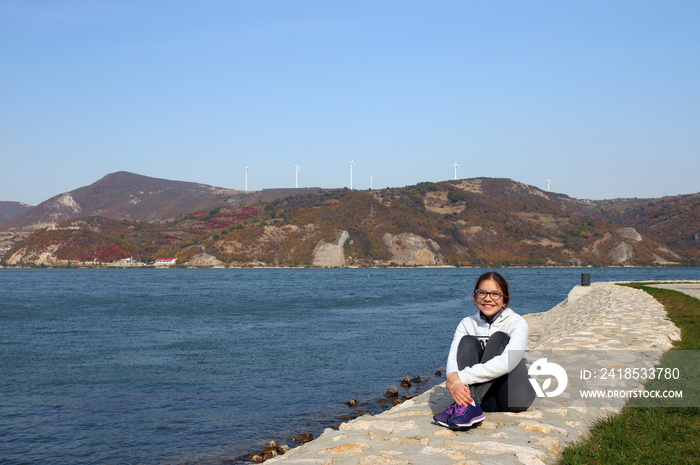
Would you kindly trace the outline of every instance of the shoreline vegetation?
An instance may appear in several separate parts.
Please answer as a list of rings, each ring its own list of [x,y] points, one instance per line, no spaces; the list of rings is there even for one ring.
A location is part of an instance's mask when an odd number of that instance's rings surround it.
[[[618,414],[601,420],[596,423],[585,440],[569,447],[563,452],[559,465],[571,465],[647,463],[683,464],[700,462],[700,407],[640,407],[631,402]],[[677,291],[650,287],[653,282],[620,284],[647,292],[664,306],[670,320],[681,329],[682,338],[674,343],[674,347],[661,358],[660,365],[662,366],[669,353],[678,350],[700,350],[700,300]]]

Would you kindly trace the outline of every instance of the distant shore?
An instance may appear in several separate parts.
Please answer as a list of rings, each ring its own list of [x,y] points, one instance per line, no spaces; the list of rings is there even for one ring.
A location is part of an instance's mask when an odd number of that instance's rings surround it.
[[[635,265],[577,266],[557,265],[535,266],[520,265],[498,266],[486,266],[426,265],[366,266],[353,265],[337,267],[301,266],[248,265],[214,266],[192,266],[188,265],[166,266],[159,266],[146,264],[138,266],[125,266],[106,264],[89,265],[85,264],[62,264],[58,265],[0,265],[0,269],[47,269],[51,268],[60,269],[205,269],[233,269],[237,270],[246,269],[314,269],[318,270],[345,269],[577,269],[584,270],[607,269],[665,269],[700,268],[700,266],[684,265]]]

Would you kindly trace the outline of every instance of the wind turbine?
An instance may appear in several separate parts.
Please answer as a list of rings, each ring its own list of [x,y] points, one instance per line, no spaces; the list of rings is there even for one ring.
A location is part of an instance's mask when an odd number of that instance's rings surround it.
[[[354,162],[354,158],[349,162],[348,162],[350,165],[350,190],[354,189],[353,188],[353,167],[357,165]]]
[[[300,171],[300,168],[298,164],[297,164],[294,166],[295,170],[295,187],[298,188],[298,175]]]
[[[551,180],[549,179],[545,182],[547,182],[547,192],[550,192],[550,188]]]
[[[464,165],[461,165],[457,164],[456,159],[455,162],[453,166],[454,168],[454,180],[457,180],[457,169],[458,167],[462,167]]]
[[[245,191],[248,191],[248,175],[249,167],[247,166],[245,166]]]
[[[369,176],[370,182],[370,190],[374,189],[373,188],[373,176],[371,175]]]

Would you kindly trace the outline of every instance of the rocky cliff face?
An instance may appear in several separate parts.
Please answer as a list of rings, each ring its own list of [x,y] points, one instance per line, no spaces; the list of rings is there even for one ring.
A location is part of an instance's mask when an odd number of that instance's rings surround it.
[[[40,250],[34,250],[25,248],[21,248],[14,253],[7,259],[6,264],[10,265],[31,264],[37,266],[63,266],[69,263],[65,260],[61,260],[56,257],[56,253],[61,246],[57,244],[52,244]]]
[[[389,251],[391,259],[387,260],[377,260],[374,264],[379,265],[422,266],[438,266],[444,263],[443,259],[438,252],[440,246],[431,239],[427,239],[411,233],[404,233],[396,235],[387,233],[381,238]],[[347,230],[339,231],[335,243],[320,242],[314,250],[312,265],[319,267],[339,267],[346,266],[351,258],[346,257],[344,247],[347,241],[353,240]]]
[[[350,238],[349,233],[344,230],[339,232],[334,243],[320,242],[314,250],[313,255],[312,265],[318,267],[341,267],[346,265],[347,261],[346,261],[344,248],[345,244]]]
[[[382,237],[391,254],[391,262],[397,265],[412,266],[436,266],[444,264],[444,260],[438,252],[440,247],[435,241],[410,233],[405,233],[394,235],[387,233]]]
[[[213,267],[221,267],[225,265],[222,261],[217,259],[215,256],[204,253],[194,255],[187,263],[187,266],[204,268]]]

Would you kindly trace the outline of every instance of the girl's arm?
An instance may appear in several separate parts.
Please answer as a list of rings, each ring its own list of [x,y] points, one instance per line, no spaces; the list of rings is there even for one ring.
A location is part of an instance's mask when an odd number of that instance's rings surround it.
[[[470,385],[488,381],[495,379],[508,373],[514,369],[523,357],[527,349],[528,338],[529,334],[529,326],[523,318],[518,316],[517,321],[508,334],[510,339],[502,354],[493,358],[485,363],[477,364],[459,371],[457,370],[456,355],[458,342],[461,336],[457,340],[457,332],[455,336],[457,343],[453,342],[448,359],[447,373],[457,372],[457,373],[462,384]],[[454,359],[454,363],[449,363]],[[454,349],[454,358],[452,357]]]

